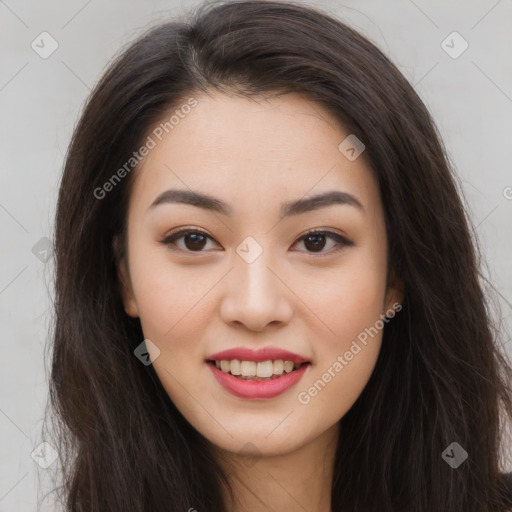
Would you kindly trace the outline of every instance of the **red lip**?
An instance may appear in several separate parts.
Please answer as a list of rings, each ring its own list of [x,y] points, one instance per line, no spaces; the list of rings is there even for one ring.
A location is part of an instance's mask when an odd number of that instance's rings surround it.
[[[304,364],[299,368],[289,373],[275,379],[264,381],[253,381],[240,379],[219,369],[213,363],[206,363],[219,383],[229,392],[238,397],[248,399],[267,399],[272,398],[284,392],[289,389],[300,380],[311,364]]]
[[[248,348],[238,348],[230,349],[213,354],[207,358],[207,361],[231,360],[235,359],[259,362],[279,359],[292,361],[295,363],[302,363],[309,362],[309,360],[299,355],[282,349],[270,347],[265,347],[256,351]]]

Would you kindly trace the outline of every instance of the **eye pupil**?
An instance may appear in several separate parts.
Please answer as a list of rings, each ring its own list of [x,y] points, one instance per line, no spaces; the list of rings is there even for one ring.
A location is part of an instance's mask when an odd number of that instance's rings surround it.
[[[325,235],[321,234],[313,234],[315,235],[310,235],[306,237],[305,241],[305,245],[308,246],[308,241],[313,240],[313,250],[322,250],[325,245]],[[323,243],[319,243],[319,239],[323,239]]]
[[[201,250],[204,246],[206,241],[206,237],[203,235],[199,233],[190,233],[184,236],[184,238],[186,247],[189,249],[194,250]],[[192,246],[187,242],[192,239]],[[194,244],[199,244],[199,246],[198,246]]]

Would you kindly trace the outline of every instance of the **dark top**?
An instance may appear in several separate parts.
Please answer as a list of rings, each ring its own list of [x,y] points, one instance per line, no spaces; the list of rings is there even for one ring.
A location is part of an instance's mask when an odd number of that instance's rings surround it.
[[[508,506],[510,506],[510,510],[512,511],[512,473],[504,473],[501,475],[504,488],[506,490],[506,494],[508,501]]]

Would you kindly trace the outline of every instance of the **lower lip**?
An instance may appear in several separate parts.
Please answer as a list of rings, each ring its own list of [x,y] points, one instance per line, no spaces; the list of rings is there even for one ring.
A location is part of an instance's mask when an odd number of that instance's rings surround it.
[[[279,395],[289,389],[301,379],[310,364],[302,364],[300,368],[275,379],[264,381],[253,381],[240,379],[220,370],[213,363],[207,363],[218,382],[228,391],[237,397],[249,399],[263,399],[272,398]]]

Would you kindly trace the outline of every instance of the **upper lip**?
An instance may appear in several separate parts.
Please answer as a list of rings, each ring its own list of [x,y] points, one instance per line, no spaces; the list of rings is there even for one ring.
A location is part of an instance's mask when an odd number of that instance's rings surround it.
[[[241,348],[234,348],[215,353],[208,357],[208,361],[232,360],[234,359],[259,362],[263,361],[280,359],[292,361],[295,363],[305,363],[310,361],[302,356],[279,348],[271,347],[265,347],[258,350],[254,350],[247,348],[239,347]]]

